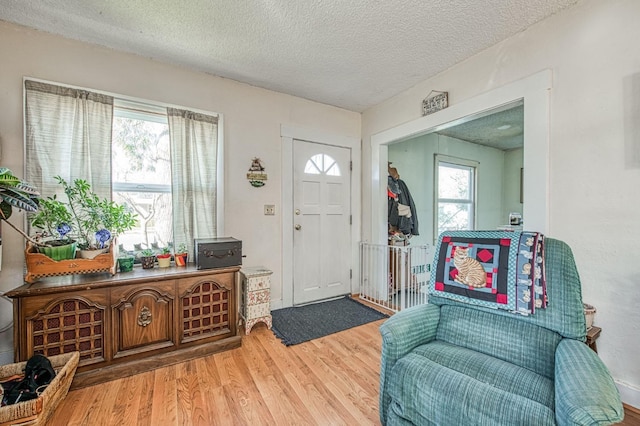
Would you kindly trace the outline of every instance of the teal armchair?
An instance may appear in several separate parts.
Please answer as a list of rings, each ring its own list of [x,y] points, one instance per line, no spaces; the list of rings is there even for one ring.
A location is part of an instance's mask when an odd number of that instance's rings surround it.
[[[429,304],[411,308],[395,314],[381,326],[382,348],[380,383],[380,419],[383,425],[519,425],[605,425],[621,422],[624,412],[618,391],[605,365],[585,343],[586,331],[579,278],[571,250],[564,242],[547,238],[545,248],[547,283],[550,306],[530,317],[466,304],[431,295]]]

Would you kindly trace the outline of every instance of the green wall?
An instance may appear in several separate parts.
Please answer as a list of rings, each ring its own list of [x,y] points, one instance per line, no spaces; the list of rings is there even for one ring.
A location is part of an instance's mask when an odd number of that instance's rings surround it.
[[[411,244],[434,244],[434,163],[436,154],[444,155],[478,162],[477,177],[477,200],[476,223],[477,229],[495,229],[501,225],[507,224],[509,212],[516,211],[522,212],[522,205],[519,201],[520,193],[520,169],[522,165],[522,150],[504,151],[432,133],[388,146],[388,159],[397,170],[402,180],[407,184],[415,203],[419,222],[419,236],[414,236],[411,240]]]

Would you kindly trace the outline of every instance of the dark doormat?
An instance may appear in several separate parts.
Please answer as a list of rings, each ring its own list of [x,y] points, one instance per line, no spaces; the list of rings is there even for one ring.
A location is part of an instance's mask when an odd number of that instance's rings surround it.
[[[272,311],[272,332],[287,346],[293,345],[318,338],[384,318],[389,316],[358,302],[350,297],[346,296],[339,299],[297,307],[285,308]]]

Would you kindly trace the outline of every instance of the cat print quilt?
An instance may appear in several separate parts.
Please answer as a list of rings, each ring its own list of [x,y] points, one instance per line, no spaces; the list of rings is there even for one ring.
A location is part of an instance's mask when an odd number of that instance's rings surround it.
[[[547,307],[547,299],[544,266],[544,237],[541,233],[518,231],[447,231],[440,235],[436,249],[429,290],[430,294],[480,306],[506,310],[526,315],[535,313],[535,309],[541,309]]]

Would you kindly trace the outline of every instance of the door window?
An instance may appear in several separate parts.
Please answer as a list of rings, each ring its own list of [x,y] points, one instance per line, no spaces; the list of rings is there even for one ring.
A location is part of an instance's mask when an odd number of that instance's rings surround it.
[[[309,159],[306,163],[304,171],[307,174],[325,174],[329,176],[341,176],[340,169],[335,159],[330,156],[326,154],[316,154]]]

